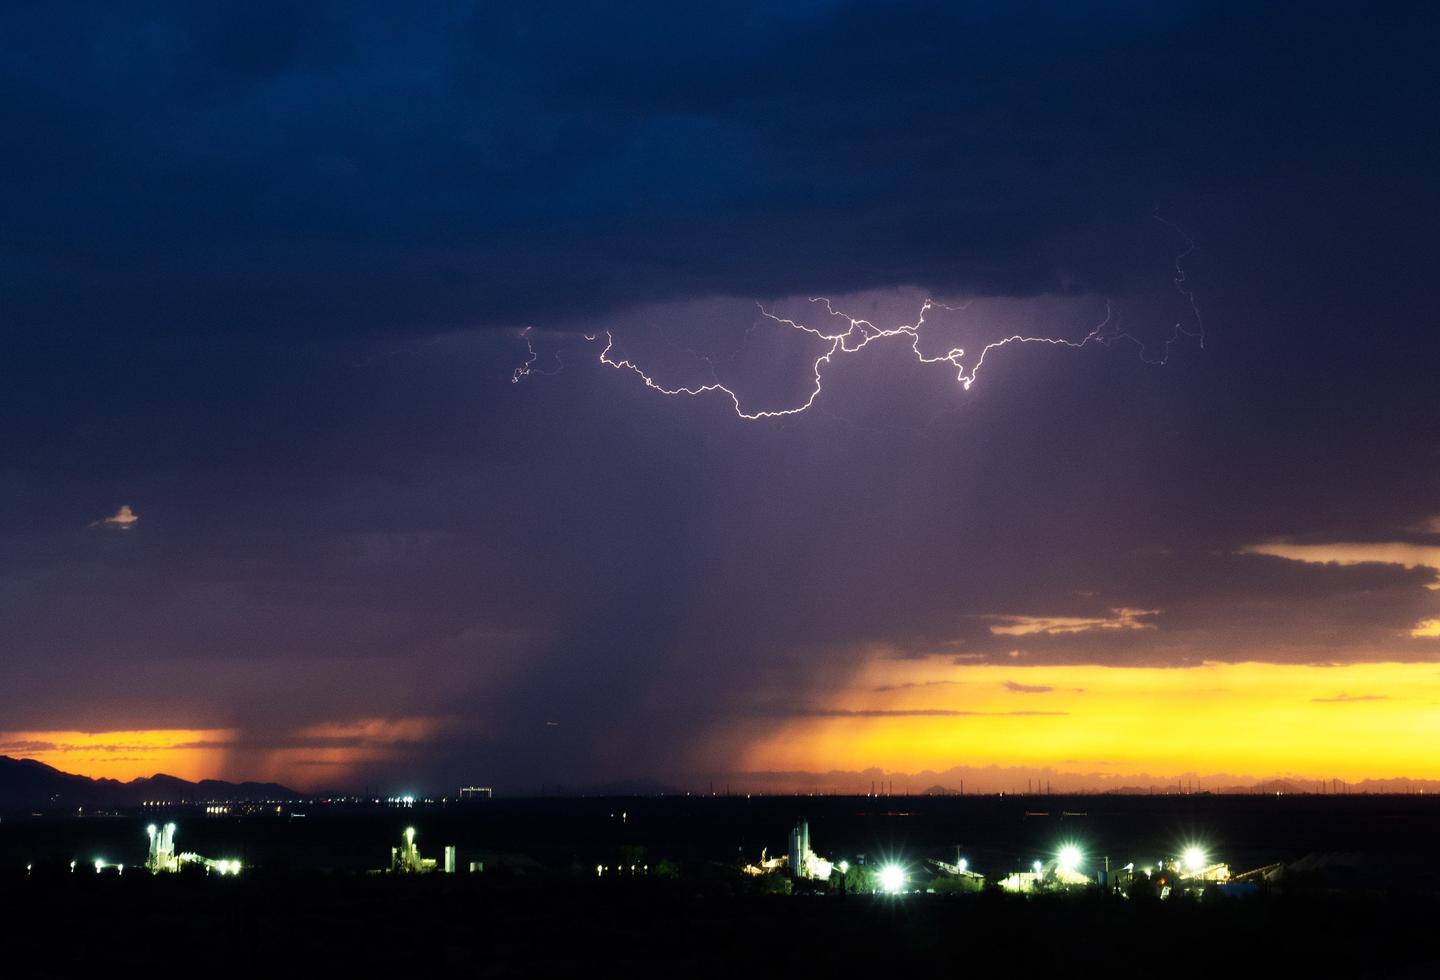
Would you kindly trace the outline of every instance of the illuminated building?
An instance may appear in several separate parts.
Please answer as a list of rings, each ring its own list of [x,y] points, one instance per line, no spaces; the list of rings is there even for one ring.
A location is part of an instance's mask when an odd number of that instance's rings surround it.
[[[1014,872],[1000,879],[998,884],[1003,890],[1014,893],[1029,893],[1035,891],[1037,887],[1043,878],[1043,873],[1039,871],[1032,871],[1028,872]]]
[[[820,857],[811,849],[808,822],[802,820],[791,830],[789,838],[788,860],[792,875],[796,878],[804,879],[829,880],[833,869],[833,863]]]
[[[810,878],[806,864],[806,857],[810,852],[810,843],[808,822],[801,820],[790,833],[788,850],[789,866],[795,878]]]
[[[175,823],[168,823],[161,827],[151,824],[146,829],[149,845],[145,867],[153,873],[175,873],[188,866],[203,867],[207,873],[214,872],[220,875],[237,875],[242,869],[241,861],[234,859],[220,859],[208,858],[193,852],[176,853],[174,847]]]
[[[768,857],[768,849],[762,848],[760,859],[759,863],[743,865],[742,872],[748,875],[756,877],[777,872],[788,860],[787,856]]]
[[[493,795],[492,787],[467,786],[460,789],[460,799],[465,800],[491,799]]]
[[[179,871],[179,863],[174,851],[174,836],[177,826],[173,823],[166,823],[162,829],[153,824],[147,827],[149,846],[145,867],[153,873]]]
[[[391,865],[390,870],[397,873],[420,873],[435,871],[437,864],[436,858],[422,858],[415,843],[415,828],[407,827],[404,833],[404,844],[399,847],[392,847]]]

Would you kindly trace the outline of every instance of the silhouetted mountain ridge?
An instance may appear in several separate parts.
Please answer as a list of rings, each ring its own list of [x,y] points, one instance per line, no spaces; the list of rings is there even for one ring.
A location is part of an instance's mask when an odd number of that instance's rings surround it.
[[[0,755],[0,809],[15,809],[134,806],[149,801],[176,802],[216,800],[265,800],[298,799],[302,795],[280,784],[253,782],[234,783],[210,779],[193,782],[166,774],[157,774],[124,782],[107,778],[96,779],[64,772],[37,761]]]

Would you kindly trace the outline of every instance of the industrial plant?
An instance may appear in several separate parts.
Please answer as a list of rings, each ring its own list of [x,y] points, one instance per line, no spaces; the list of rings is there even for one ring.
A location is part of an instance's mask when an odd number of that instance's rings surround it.
[[[213,872],[220,875],[237,875],[242,869],[242,863],[235,859],[213,859],[191,852],[176,853],[174,842],[177,826],[172,822],[159,827],[153,823],[146,827],[149,844],[145,868],[154,874],[165,873],[177,873],[188,868],[203,868],[207,874]]]
[[[391,860],[389,870],[393,873],[409,874],[428,873],[440,870],[451,875],[456,872],[456,847],[448,844],[443,850],[443,865],[434,858],[426,858],[421,855],[415,842],[416,832],[414,827],[407,827],[404,832],[402,844],[391,848]],[[471,871],[479,870],[476,864],[472,863]]]

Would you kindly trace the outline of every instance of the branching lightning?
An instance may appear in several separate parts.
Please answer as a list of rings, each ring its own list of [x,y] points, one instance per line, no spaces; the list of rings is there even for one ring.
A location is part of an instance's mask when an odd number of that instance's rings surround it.
[[[532,340],[533,327],[526,327],[519,333],[527,345],[527,358],[520,366],[514,369],[511,379],[512,384],[518,383],[524,378],[533,374],[545,376],[559,374],[564,368],[563,352],[557,349],[554,354],[555,366],[550,369],[541,369],[534,367],[539,357]],[[586,340],[593,340],[593,336],[587,336]]]
[[[841,321],[833,330],[817,327],[778,315],[758,304],[761,315],[777,326],[811,335],[827,345],[811,364],[812,384],[804,400],[787,408],[747,410],[736,390],[718,381],[701,385],[667,386],[629,359],[611,357],[615,342],[612,330],[604,330],[605,344],[599,355],[600,364],[637,375],[646,387],[667,396],[699,396],[718,393],[729,399],[738,418],[750,421],[798,415],[812,408],[822,391],[825,369],[838,358],[861,351],[873,342],[906,337],[918,364],[949,364],[963,390],[970,390],[991,351],[1017,344],[1042,344],[1078,350],[1093,345],[1108,347],[1125,342],[1134,344],[1142,362],[1163,367],[1168,361],[1172,347],[1183,338],[1196,340],[1203,350],[1206,335],[1198,303],[1187,282],[1184,262],[1197,245],[1175,225],[1157,214],[1153,216],[1181,236],[1187,246],[1175,257],[1172,283],[1193,314],[1193,326],[1178,320],[1156,356],[1150,356],[1146,342],[1130,332],[1111,328],[1114,318],[1110,300],[1105,303],[1105,316],[1080,339],[1014,334],[989,342],[967,363],[965,349],[956,346],[944,352],[928,354],[921,349],[921,333],[932,310],[962,311],[969,305],[950,306],[928,297],[923,301],[913,323],[884,328],[836,309],[827,297],[811,297],[810,302],[823,310],[828,322]],[[555,356],[557,367],[544,372],[534,367],[538,357],[531,339],[532,327],[522,331],[529,353],[525,362],[513,371],[512,384],[531,374],[555,374],[564,366],[558,351]],[[599,334],[586,334],[585,341],[597,342]]]

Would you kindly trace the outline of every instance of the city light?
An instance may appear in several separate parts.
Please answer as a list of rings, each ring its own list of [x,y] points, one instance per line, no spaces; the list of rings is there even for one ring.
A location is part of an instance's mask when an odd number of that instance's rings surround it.
[[[881,890],[887,894],[898,894],[904,887],[907,880],[906,872],[901,866],[892,863],[885,865],[880,869],[878,879]]]

